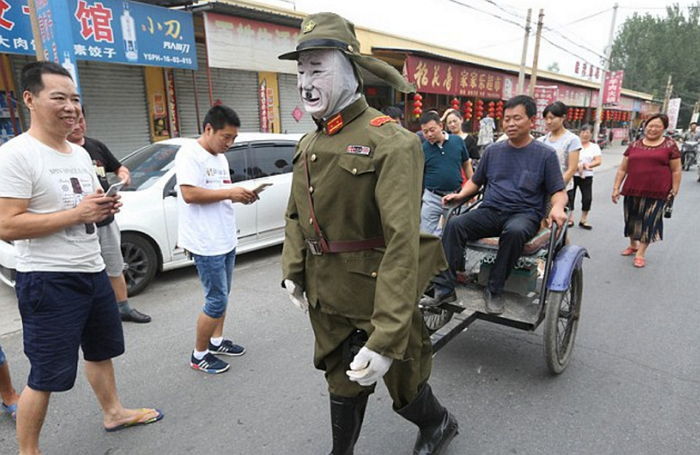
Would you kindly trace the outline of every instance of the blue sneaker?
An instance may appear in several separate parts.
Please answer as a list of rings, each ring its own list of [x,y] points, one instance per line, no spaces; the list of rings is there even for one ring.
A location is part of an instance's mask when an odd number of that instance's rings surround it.
[[[242,346],[233,343],[231,340],[225,339],[219,346],[215,346],[210,341],[208,349],[211,353],[217,355],[240,356],[245,353],[245,348]]]
[[[210,353],[206,354],[203,359],[199,360],[195,358],[193,353],[191,357],[190,364],[191,368],[210,374],[217,374],[222,373],[226,371],[230,368],[229,364],[219,359]]]

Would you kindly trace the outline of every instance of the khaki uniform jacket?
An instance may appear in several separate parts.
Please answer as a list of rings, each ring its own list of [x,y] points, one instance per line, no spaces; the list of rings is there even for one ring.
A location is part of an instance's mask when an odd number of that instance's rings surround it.
[[[403,358],[418,297],[433,276],[446,267],[441,244],[437,237],[422,237],[419,233],[423,156],[419,140],[416,135],[392,122],[360,98],[341,112],[301,139],[293,159],[293,179],[286,217],[285,243],[283,249],[283,277],[300,285],[305,289],[309,303],[316,310],[357,320],[369,320],[374,328],[366,345],[368,349],[395,359]],[[316,239],[309,206],[309,193],[313,196],[314,211],[322,232],[328,241],[352,241],[384,237],[385,247],[360,251],[314,255],[307,250],[305,239]],[[304,160],[308,160],[311,189],[307,184]]]

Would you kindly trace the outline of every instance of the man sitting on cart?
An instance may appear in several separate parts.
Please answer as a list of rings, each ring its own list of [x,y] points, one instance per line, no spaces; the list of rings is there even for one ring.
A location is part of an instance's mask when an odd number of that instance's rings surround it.
[[[524,245],[537,233],[544,217],[548,226],[554,221],[560,228],[568,220],[565,211],[567,196],[558,159],[554,149],[543,143],[534,141],[530,135],[536,116],[536,105],[533,98],[520,94],[508,100],[505,105],[503,125],[508,140],[493,144],[485,152],[474,175],[463,187],[460,192],[443,196],[443,205],[457,204],[470,199],[485,187],[483,199],[478,208],[451,218],[444,229],[442,240],[449,268],[433,279],[434,295],[424,297],[420,303],[425,306],[436,306],[456,300],[455,285],[456,270],[464,263],[464,247],[467,242],[489,237],[499,237],[499,248],[484,293],[486,312],[497,315],[504,311],[503,291],[506,280],[522,253]],[[546,209],[550,200],[552,209],[547,216]]]

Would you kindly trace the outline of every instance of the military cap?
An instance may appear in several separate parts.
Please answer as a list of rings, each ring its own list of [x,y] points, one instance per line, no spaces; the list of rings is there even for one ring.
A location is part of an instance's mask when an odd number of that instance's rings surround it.
[[[370,56],[361,55],[359,42],[356,36],[354,24],[337,14],[328,12],[323,12],[310,15],[303,20],[296,50],[282,54],[278,58],[284,60],[297,60],[300,52],[309,50],[328,49],[336,49],[344,53],[356,68],[356,73],[361,80],[357,65],[361,67],[387,82],[397,90],[406,93],[416,92],[415,87],[407,81],[395,68],[383,61]]]

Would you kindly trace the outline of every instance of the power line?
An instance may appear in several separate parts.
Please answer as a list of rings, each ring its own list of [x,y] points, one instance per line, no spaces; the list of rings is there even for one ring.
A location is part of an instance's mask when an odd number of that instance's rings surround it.
[[[593,14],[577,19],[574,20],[563,25],[566,25],[564,26],[572,25],[576,23],[584,21],[597,16],[606,12],[610,11],[612,8],[608,8]]]
[[[483,1],[494,6],[500,10],[504,12],[520,19],[524,21],[525,17],[519,14],[508,10],[492,0],[481,0]]]
[[[483,14],[486,14],[508,23],[512,24],[522,29],[524,29],[523,25],[511,19],[502,17],[497,14],[487,11],[481,9],[457,0],[447,0],[451,2],[470,9],[474,10]]]

